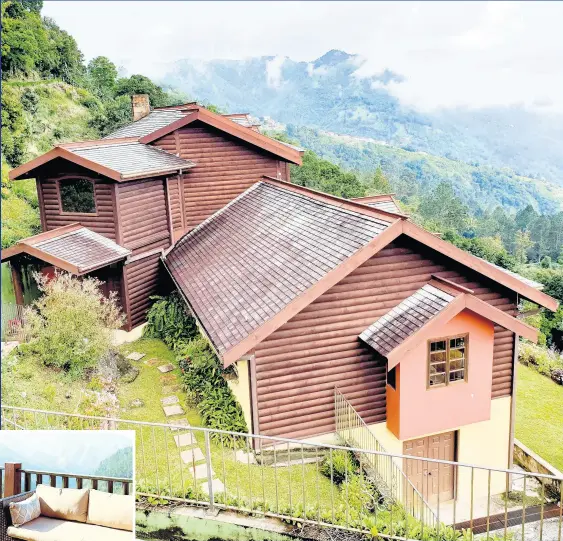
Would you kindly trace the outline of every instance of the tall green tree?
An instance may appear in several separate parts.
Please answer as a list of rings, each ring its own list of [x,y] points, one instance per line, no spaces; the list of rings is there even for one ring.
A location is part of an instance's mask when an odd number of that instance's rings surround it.
[[[90,60],[87,66],[87,74],[88,76],[87,83],[93,93],[103,100],[108,100],[112,98],[115,93],[118,71],[115,65],[106,56],[99,56]]]
[[[456,195],[451,184],[446,182],[442,182],[434,189],[429,193],[423,196],[418,210],[423,219],[441,224],[445,230],[450,230],[459,232],[464,231],[468,223],[469,217],[469,210]]]
[[[392,192],[391,184],[388,179],[383,172],[381,166],[378,166],[374,174],[370,184],[368,188],[369,195],[382,194],[387,194]]]

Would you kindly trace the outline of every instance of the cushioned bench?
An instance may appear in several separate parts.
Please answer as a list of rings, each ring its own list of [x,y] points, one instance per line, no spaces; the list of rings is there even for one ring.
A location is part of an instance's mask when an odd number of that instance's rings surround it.
[[[0,541],[11,541],[15,540],[36,541],[133,541],[134,497],[107,493],[91,489],[62,489],[38,484],[36,491],[0,500]],[[13,524],[9,504],[15,504],[12,509],[22,509],[15,507],[23,502],[28,504],[35,493],[39,501],[40,515],[18,526]]]

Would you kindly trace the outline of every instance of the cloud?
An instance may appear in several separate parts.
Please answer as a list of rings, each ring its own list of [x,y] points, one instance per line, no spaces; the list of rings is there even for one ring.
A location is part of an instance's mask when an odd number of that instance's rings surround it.
[[[279,88],[283,82],[282,75],[282,68],[284,63],[287,57],[277,56],[270,60],[266,64],[266,78],[268,86],[272,88]]]
[[[237,59],[260,56],[271,56],[267,78],[272,87],[283,83],[282,68],[284,57],[311,62],[333,48],[360,55],[354,59],[362,76],[381,74],[387,69],[404,76],[404,82],[390,82],[389,86],[400,100],[421,109],[459,106],[479,107],[520,103],[536,109],[541,102],[544,111],[563,110],[563,41],[560,36],[563,25],[563,2],[327,2],[150,2],[45,1],[42,13],[53,18],[76,38],[87,58],[103,54],[132,73],[157,74],[163,63],[185,58],[215,59]],[[104,28],[104,39],[100,39],[99,28]]]

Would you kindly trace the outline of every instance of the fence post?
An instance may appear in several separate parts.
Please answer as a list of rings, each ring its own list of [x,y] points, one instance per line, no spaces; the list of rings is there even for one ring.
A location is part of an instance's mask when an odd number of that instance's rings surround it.
[[[22,467],[22,463],[5,463],[5,483],[4,496],[7,497],[17,495],[21,493],[21,475],[20,471]]]
[[[213,487],[212,480],[213,482],[213,476],[211,458],[210,439],[209,432],[205,430],[205,440],[206,464],[208,484],[208,490],[209,494],[210,502],[209,512],[215,514],[215,505]]]

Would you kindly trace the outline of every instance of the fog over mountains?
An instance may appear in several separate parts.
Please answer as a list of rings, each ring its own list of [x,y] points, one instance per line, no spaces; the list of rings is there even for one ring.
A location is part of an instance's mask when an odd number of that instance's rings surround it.
[[[563,185],[563,114],[542,112],[541,104],[533,111],[517,105],[479,109],[458,108],[422,112],[402,104],[394,93],[405,80],[401,74],[388,70],[378,74],[364,74],[362,68],[366,62],[362,57],[337,50],[331,50],[313,62],[298,62],[282,56],[265,56],[240,60],[215,60],[205,61],[185,59],[166,66],[159,82],[182,90],[201,101],[205,100],[232,112],[247,112],[259,117],[268,116],[281,123],[312,127],[339,134],[371,138],[406,150],[421,151],[474,165],[488,165],[498,168],[508,167],[520,175],[541,178]]]

